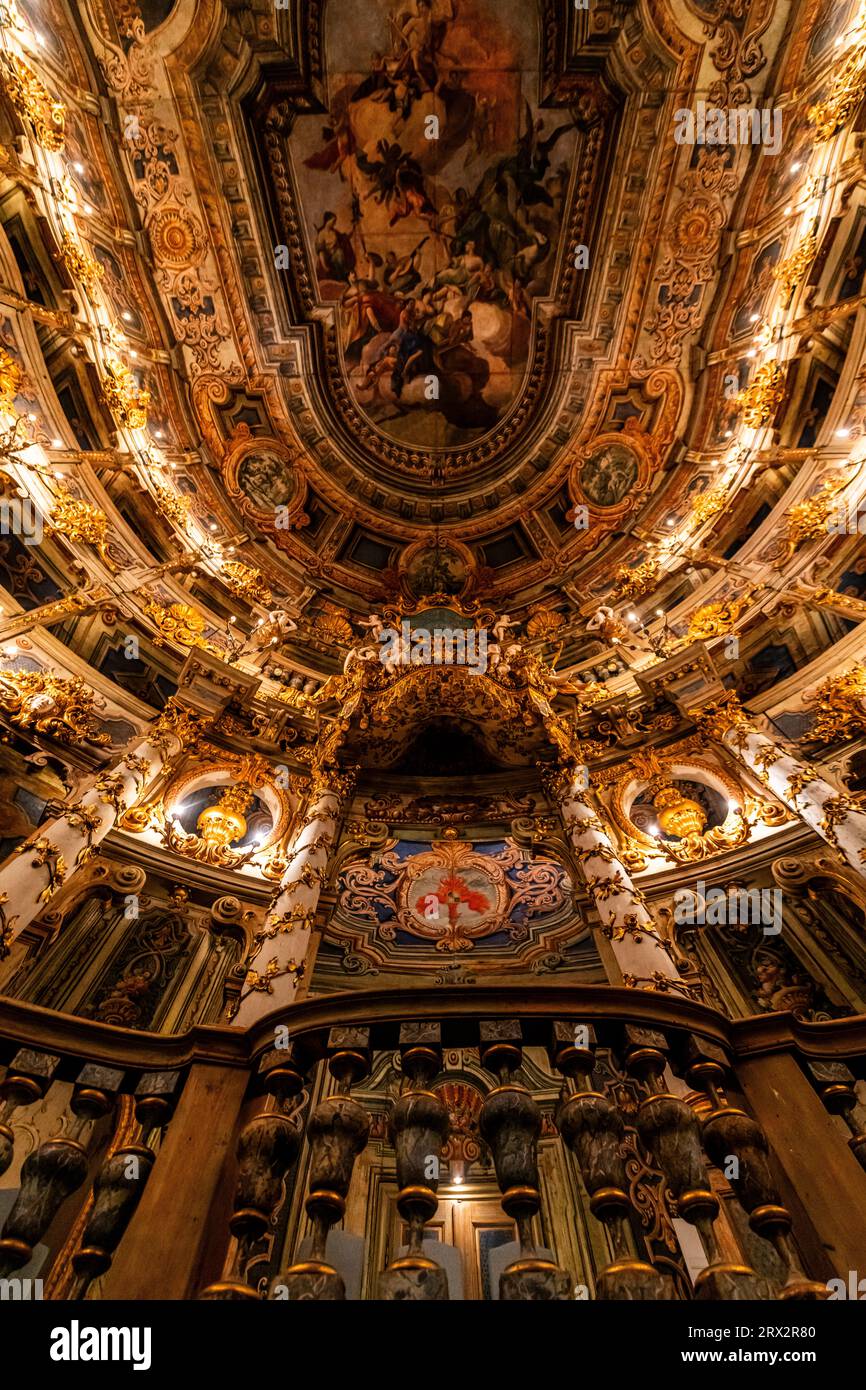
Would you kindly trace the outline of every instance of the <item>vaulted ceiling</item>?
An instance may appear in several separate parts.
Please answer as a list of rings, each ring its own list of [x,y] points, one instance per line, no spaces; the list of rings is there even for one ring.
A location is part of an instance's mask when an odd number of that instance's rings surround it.
[[[209,638],[231,613],[242,629],[276,603],[299,624],[280,661],[317,680],[340,666],[356,620],[381,604],[441,591],[508,610],[561,664],[622,670],[619,655],[585,627],[600,602],[631,599],[651,624],[716,574],[693,568],[696,545],[730,558],[745,544],[764,567],[786,553],[778,528],[784,505],[821,491],[824,468],[848,463],[861,426],[850,405],[863,299],[862,141],[855,134],[840,148],[838,47],[862,46],[857,3],[804,0],[599,0],[586,8],[560,0],[274,0],[87,0],[68,11],[43,0],[20,0],[20,43],[67,106],[53,221],[20,191],[18,157],[7,158],[3,219],[24,297],[45,306],[41,345],[69,426],[52,461],[111,517],[114,571],[198,551],[196,577],[157,583],[150,598],[163,607],[183,596],[202,609]],[[703,105],[768,113],[762,138],[722,144],[683,139],[680,113]],[[110,362],[120,363],[150,396],[145,427],[104,405]],[[7,97],[4,134],[14,146],[22,114]]]

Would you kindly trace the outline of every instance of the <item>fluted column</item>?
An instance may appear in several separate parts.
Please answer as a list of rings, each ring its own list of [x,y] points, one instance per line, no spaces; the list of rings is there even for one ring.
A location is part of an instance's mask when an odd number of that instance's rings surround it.
[[[75,870],[83,866],[123,813],[140,800],[167,762],[196,736],[200,728],[194,713],[172,703],[139,741],[121,755],[118,762],[100,771],[76,802],[63,808],[63,814],[42,824],[0,867],[0,959],[7,953],[10,944],[42,910]]]
[[[585,769],[571,768],[558,775],[550,788],[558,797],[562,819],[578,864],[591,894],[626,984],[633,987],[688,992],[661,938],[643,895],[618,857],[612,840],[586,786]]]
[[[262,930],[257,933],[247,963],[248,971],[233,1022],[240,1027],[247,1028],[263,1014],[293,1002],[302,976],[320,892],[325,882],[343,808],[353,780],[351,774],[331,772],[319,775],[313,784],[306,813],[289,851],[287,866],[270,906]]]
[[[855,798],[839,791],[820,777],[817,771],[785,751],[766,734],[757,729],[739,703],[735,694],[730,693],[725,699],[701,712],[698,721],[701,731],[722,743],[784,804],[835,849],[844,860],[861,876],[866,877],[866,813]]]

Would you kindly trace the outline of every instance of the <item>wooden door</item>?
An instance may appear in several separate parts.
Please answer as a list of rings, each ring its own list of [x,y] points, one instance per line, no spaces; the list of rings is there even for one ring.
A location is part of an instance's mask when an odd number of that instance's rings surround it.
[[[498,1195],[470,1195],[464,1197],[446,1197],[440,1199],[437,1213],[427,1226],[425,1233],[455,1247],[460,1253],[463,1278],[463,1297],[468,1300],[481,1300],[490,1297],[489,1257],[492,1249],[516,1240],[514,1223],[503,1212]],[[408,1237],[406,1225],[394,1208],[393,1247],[405,1245]]]

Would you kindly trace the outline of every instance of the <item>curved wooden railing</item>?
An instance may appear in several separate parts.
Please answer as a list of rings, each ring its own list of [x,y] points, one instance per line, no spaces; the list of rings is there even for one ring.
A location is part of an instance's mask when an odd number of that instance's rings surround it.
[[[672,1297],[669,1282],[637,1251],[618,1147],[624,1122],[613,1097],[592,1083],[597,1047],[614,1056],[643,1096],[634,1119],[642,1146],[666,1184],[674,1210],[697,1228],[708,1262],[690,1292],[697,1297],[817,1297],[829,1278],[866,1266],[866,1115],[854,1088],[866,1071],[866,1015],[810,1024],[780,1012],[735,1021],[682,996],[612,987],[545,985],[349,991],[304,1001],[260,1019],[250,1031],[203,1025],[173,1037],[139,1032],[60,1014],[14,1000],[0,998],[0,1172],[14,1161],[13,1117],[59,1084],[67,1086],[69,1118],[24,1163],[17,1200],[0,1236],[0,1276],[15,1278],[40,1242],[50,1245],[49,1297],[81,1296],[100,1275],[104,1297],[259,1297],[245,1281],[245,1261],[256,1238],[269,1226],[303,1142],[307,1143],[314,1258],[284,1271],[278,1297],[305,1297],[340,1278],[327,1259],[328,1230],[341,1216],[356,1154],[364,1144],[370,1118],[352,1092],[380,1052],[401,1052],[405,1087],[393,1115],[401,1210],[413,1236],[407,1265],[382,1272],[381,1297],[433,1297],[442,1284],[422,1250],[423,1228],[436,1206],[435,1183],[418,1165],[419,1144],[437,1153],[448,1124],[433,1088],[444,1048],[477,1048],[483,1066],[498,1078],[481,1110],[482,1134],[494,1159],[506,1211],[514,1217],[525,1257],[507,1276],[505,1297],[565,1297],[564,1273],[532,1253],[532,1218],[539,1205],[535,1152],[541,1112],[519,1079],[523,1048],[544,1048],[563,1081],[556,1126],[582,1172],[593,1215],[604,1224],[613,1259],[591,1277],[597,1297],[633,1297],[636,1282],[658,1297]],[[713,1226],[719,1209],[706,1171],[733,1157],[732,1184],[756,1231],[772,1242],[788,1273],[777,1287],[721,1258]],[[336,1084],[300,1133],[294,1104],[318,1068],[326,1066]]]

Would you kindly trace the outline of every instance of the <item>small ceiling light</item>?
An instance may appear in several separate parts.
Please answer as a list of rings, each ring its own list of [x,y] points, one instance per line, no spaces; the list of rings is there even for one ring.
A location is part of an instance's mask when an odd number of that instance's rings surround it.
[[[131,321],[132,317],[131,313],[127,310],[122,311],[122,318],[127,322]]]
[[[88,203],[83,204],[83,211],[85,215],[89,216],[93,214],[94,210],[92,206]]]
[[[754,313],[750,315],[750,322],[754,323],[759,321],[760,317],[758,313]]]
[[[848,438],[851,432],[850,428],[845,427],[841,427],[835,431],[836,437],[843,438]]]
[[[210,523],[210,524],[209,528],[211,532],[215,532],[217,531],[217,527],[216,523]]]
[[[132,349],[129,354],[132,359],[137,359],[138,355],[136,350]]]
[[[666,524],[670,527],[675,525],[676,518],[672,516],[667,518]]]
[[[45,45],[46,41],[44,34],[40,32],[35,33],[36,42],[41,45]]]
[[[662,608],[658,608],[654,611],[656,612],[656,616],[660,617],[664,617],[664,611]]]
[[[55,438],[52,442],[52,448],[57,449],[62,449],[64,446],[63,439]]]
[[[787,205],[784,210],[784,216],[790,216],[793,212],[793,205]]]
[[[162,439],[164,436],[164,431],[158,428],[155,432],[155,437],[158,439]]]
[[[792,175],[797,173],[802,167],[801,162],[797,161],[790,166],[790,172]]]
[[[84,166],[80,161],[76,161],[73,166],[76,173],[83,175],[85,171]]]

